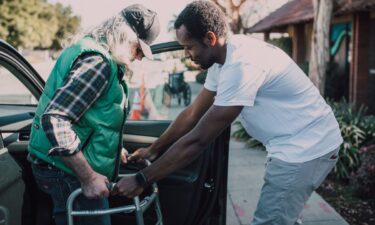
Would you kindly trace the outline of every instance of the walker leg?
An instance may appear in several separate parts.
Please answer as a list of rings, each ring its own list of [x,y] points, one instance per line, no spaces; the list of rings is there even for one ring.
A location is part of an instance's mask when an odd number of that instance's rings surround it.
[[[134,204],[136,208],[135,214],[136,216],[137,225],[144,225],[143,212],[140,206],[140,204],[139,197],[137,196],[132,200],[134,200]]]
[[[154,201],[155,206],[155,210],[157,217],[157,225],[163,225],[163,219],[161,209],[159,200],[159,196],[157,196],[155,202]]]

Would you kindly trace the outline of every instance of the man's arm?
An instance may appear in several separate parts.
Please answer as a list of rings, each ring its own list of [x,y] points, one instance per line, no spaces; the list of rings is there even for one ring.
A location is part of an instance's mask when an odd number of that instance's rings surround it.
[[[132,159],[154,156],[159,154],[165,150],[171,145],[193,128],[211,106],[212,106],[216,92],[212,92],[204,88],[202,90],[193,103],[183,111],[182,111],[176,119],[167,129],[151,146],[146,149],[141,149],[132,154],[129,158],[129,160],[134,160]]]
[[[163,178],[169,174],[185,166],[199,156],[206,147],[227,127],[232,123],[242,110],[243,106],[211,106],[210,108],[204,116],[198,123],[193,130],[188,133],[171,146],[163,155],[150,166],[142,170],[149,183],[157,181]],[[129,176],[120,180],[117,184],[114,193],[119,193],[128,197],[133,197],[139,194],[143,191],[143,188],[138,186],[134,176]]]

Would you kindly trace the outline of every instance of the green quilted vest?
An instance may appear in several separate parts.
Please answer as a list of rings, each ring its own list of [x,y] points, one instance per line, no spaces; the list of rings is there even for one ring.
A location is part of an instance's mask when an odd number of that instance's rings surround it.
[[[109,62],[111,72],[109,81],[107,86],[100,97],[95,102],[84,114],[78,122],[71,125],[77,134],[81,142],[80,148],[88,162],[95,171],[103,175],[107,176],[109,180],[113,180],[118,174],[119,156],[122,146],[122,129],[126,115],[125,111],[127,88],[124,82],[120,82],[118,78],[118,66],[105,49],[91,39],[87,37],[76,44],[63,50],[54,67],[46,83],[43,93],[40,98],[32,124],[29,146],[29,152],[33,155],[53,165],[70,174],[75,175],[73,171],[63,163],[59,156],[48,156],[48,151],[52,148],[41,125],[40,120],[41,116],[57,89],[63,85],[65,80],[69,73],[73,63],[81,54],[88,52],[95,52],[99,53]]]

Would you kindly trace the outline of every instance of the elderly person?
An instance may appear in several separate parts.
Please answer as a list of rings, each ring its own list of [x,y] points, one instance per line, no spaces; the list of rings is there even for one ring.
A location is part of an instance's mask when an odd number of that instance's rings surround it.
[[[159,24],[157,14],[141,5],[137,4],[125,8],[121,12],[94,28],[90,31],[76,36],[60,55],[46,83],[45,88],[38,105],[33,122],[29,146],[29,160],[32,165],[32,170],[39,188],[51,196],[54,204],[54,218],[57,225],[66,225],[66,201],[71,192],[81,186],[84,196],[78,198],[77,208],[84,209],[104,209],[109,207],[107,198],[109,194],[107,184],[116,177],[122,148],[122,131],[126,115],[127,97],[127,87],[123,79],[124,74],[128,73],[131,62],[136,59],[140,60],[145,56],[152,59],[152,54],[149,45],[159,35]],[[90,224],[110,225],[110,218],[107,214],[102,216],[78,218],[75,224],[85,225]]]

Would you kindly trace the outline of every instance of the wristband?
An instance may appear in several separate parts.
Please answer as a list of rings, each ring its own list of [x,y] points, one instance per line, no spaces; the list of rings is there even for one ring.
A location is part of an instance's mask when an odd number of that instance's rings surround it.
[[[139,185],[144,188],[147,186],[148,186],[148,180],[146,176],[145,176],[143,172],[140,171],[136,173],[135,177],[138,184]]]

